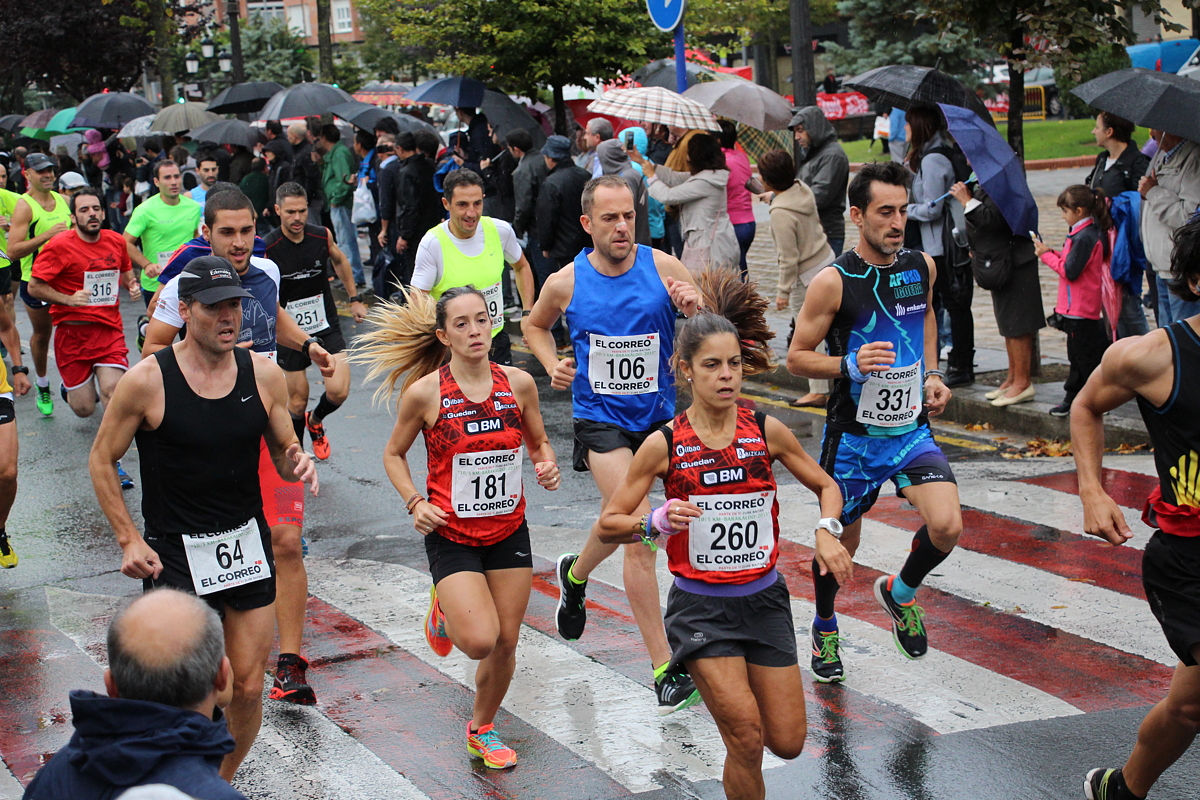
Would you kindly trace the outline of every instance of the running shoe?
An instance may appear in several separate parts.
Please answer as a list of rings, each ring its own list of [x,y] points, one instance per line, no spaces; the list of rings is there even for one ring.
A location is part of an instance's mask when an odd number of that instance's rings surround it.
[[[674,669],[668,669],[656,682],[656,692],[658,700],[658,715],[665,716],[690,707],[700,702],[701,698],[700,694],[689,674],[681,667]]]
[[[149,319],[147,315],[141,315],[137,317],[136,326],[137,333],[136,340],[137,348],[139,352],[143,351],[146,334],[148,329]]]
[[[316,705],[315,694],[306,679],[307,660],[297,654],[281,653],[278,659],[273,686],[270,691],[269,698],[299,705]]]
[[[65,402],[69,402],[68,397],[68,392],[65,386],[65,383],[60,383],[60,395]]]
[[[452,649],[453,645],[446,632],[444,615],[441,611],[436,592],[435,585],[430,592],[430,605],[426,616],[424,628],[427,642],[435,654],[443,657],[448,656]]]
[[[1121,795],[1120,790],[1125,788],[1122,771],[1118,769],[1097,768],[1090,771],[1085,778],[1083,789],[1087,800],[1117,800]],[[1128,796],[1133,796],[1132,792],[1128,792]]]
[[[309,554],[309,546],[306,538],[302,534],[301,540],[302,552],[302,556],[307,557]]]
[[[557,573],[560,589],[560,595],[556,612],[556,621],[557,629],[561,637],[567,640],[578,640],[583,633],[586,623],[586,615],[585,600],[587,583],[577,584],[570,579],[568,574],[572,565],[576,562],[578,555],[568,553],[560,556],[557,561]]]
[[[117,460],[116,467],[122,490],[129,490],[134,488],[134,482],[129,474],[124,469],[120,461]]]
[[[892,618],[893,639],[902,653],[909,659],[916,659],[924,656],[927,651],[927,635],[923,619],[925,611],[914,602],[903,605],[896,602],[892,596],[890,589],[893,576],[883,575],[874,583],[874,593],[877,600]]]
[[[331,453],[331,448],[325,433],[323,423],[313,423],[311,420],[311,413],[306,411],[305,418],[305,425],[312,441],[312,445],[313,453],[317,459],[322,460],[328,459]]]
[[[49,386],[44,387],[38,386],[35,400],[38,410],[45,416],[50,416],[53,414],[54,404],[52,393]]]
[[[6,532],[0,532],[0,568],[10,569],[15,568],[18,564],[19,559],[9,542]]]
[[[812,649],[811,670],[816,680],[822,683],[833,683],[845,681],[844,669],[840,654],[840,633],[836,631],[831,633],[820,632],[813,624],[810,628],[811,645]]]
[[[467,750],[471,755],[482,759],[486,767],[493,769],[503,769],[515,766],[517,762],[517,754],[511,748],[504,744],[494,730],[494,725],[490,724],[481,727],[473,734],[468,721],[467,732]]]

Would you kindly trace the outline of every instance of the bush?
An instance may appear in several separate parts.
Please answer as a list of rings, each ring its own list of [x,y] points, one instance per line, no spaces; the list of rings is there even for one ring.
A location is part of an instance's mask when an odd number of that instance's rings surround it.
[[[1131,60],[1124,46],[1114,45],[1100,47],[1085,53],[1073,64],[1057,65],[1054,70],[1056,84],[1068,118],[1079,118],[1095,116],[1100,111],[1090,107],[1070,91],[1077,86],[1099,76],[1118,70],[1131,67]]]

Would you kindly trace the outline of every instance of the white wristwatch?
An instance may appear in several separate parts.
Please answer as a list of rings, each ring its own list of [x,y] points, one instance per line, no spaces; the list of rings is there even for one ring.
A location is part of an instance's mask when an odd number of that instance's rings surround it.
[[[835,538],[840,540],[844,530],[842,523],[836,518],[821,518],[818,522],[817,529],[824,529],[831,533]]]

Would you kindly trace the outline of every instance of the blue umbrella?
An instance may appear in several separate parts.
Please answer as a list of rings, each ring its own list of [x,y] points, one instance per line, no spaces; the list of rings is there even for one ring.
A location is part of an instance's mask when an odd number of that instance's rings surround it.
[[[479,81],[464,77],[449,77],[427,81],[414,89],[404,98],[408,102],[418,102],[448,105],[456,107],[478,108],[483,105],[485,85]]]
[[[1023,165],[997,130],[981,118],[975,111],[957,106],[938,103],[946,119],[949,131],[968,159],[980,184],[996,204],[1014,235],[1026,235],[1038,229],[1038,210],[1025,176]]]

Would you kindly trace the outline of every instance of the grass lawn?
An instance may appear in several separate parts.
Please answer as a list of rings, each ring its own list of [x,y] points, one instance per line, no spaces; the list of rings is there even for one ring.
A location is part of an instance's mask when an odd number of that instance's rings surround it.
[[[1024,127],[1026,160],[1032,160],[1081,156],[1093,156],[1098,152],[1091,134],[1095,119],[1087,118],[1075,120],[1026,121]],[[870,154],[867,149],[870,139],[842,143],[852,162],[881,160],[879,144],[872,144]],[[1147,140],[1148,130],[1139,127],[1133,135],[1139,147]],[[1007,136],[1007,125],[1003,124],[999,126],[1000,135]]]

